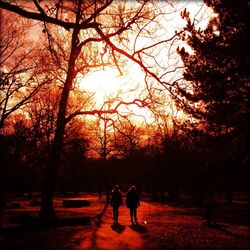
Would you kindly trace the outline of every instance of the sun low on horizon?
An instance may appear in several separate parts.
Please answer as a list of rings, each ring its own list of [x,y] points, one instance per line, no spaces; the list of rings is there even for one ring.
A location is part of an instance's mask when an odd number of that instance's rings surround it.
[[[79,86],[80,90],[86,91],[92,95],[94,100],[94,105],[96,109],[101,109],[106,102],[111,100],[114,104],[120,102],[132,102],[136,99],[140,99],[141,97],[146,95],[145,89],[144,74],[139,66],[130,64],[129,67],[123,75],[120,75],[119,71],[115,68],[109,67],[95,71],[89,74],[84,77],[79,78]],[[121,105],[119,108],[119,112],[123,114],[138,114],[135,116],[145,118],[150,121],[151,115],[149,110],[145,107],[141,108],[134,104],[130,105]]]
[[[123,93],[127,91],[128,91],[134,87],[132,82],[128,82],[127,77],[123,76],[120,75],[117,69],[112,68],[108,68],[106,69],[102,69],[91,73],[79,80],[79,88],[82,90],[88,91],[94,94],[94,98],[96,103],[97,108],[98,107],[102,106],[104,102],[108,100],[108,98],[112,98],[117,97]]]

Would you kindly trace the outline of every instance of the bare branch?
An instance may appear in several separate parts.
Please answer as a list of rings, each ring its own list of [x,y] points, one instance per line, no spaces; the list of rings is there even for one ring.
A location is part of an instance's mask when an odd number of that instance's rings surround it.
[[[107,101],[104,103],[102,108],[100,109],[96,109],[87,111],[83,111],[79,110],[71,114],[65,119],[66,123],[67,123],[73,118],[76,116],[81,115],[96,115],[100,116],[103,114],[118,114],[118,108],[123,105],[135,105],[142,108],[143,107],[147,107],[149,104],[150,103],[145,100],[135,99],[133,101],[127,102],[123,101],[119,101],[115,106],[115,107],[107,109],[104,109],[105,105],[110,104],[114,103],[113,102]]]
[[[67,22],[59,19],[48,16],[45,12],[41,13],[33,12],[28,11],[21,8],[20,7],[13,4],[8,3],[4,1],[0,0],[0,8],[7,10],[14,13],[18,14],[23,17],[30,19],[37,20],[61,26],[67,30],[75,28],[80,29],[82,29],[97,28],[95,27],[99,25],[96,23],[90,23],[89,20],[86,20],[79,24],[71,22]]]

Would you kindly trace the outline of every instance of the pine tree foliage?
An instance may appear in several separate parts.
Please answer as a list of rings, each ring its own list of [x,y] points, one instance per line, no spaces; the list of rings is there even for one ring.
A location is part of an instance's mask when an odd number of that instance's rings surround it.
[[[197,29],[186,10],[182,12],[182,16],[187,22],[182,38],[192,50],[178,47],[178,52],[182,59],[185,69],[183,82],[176,83],[177,91],[184,101],[178,104],[188,113],[204,122],[205,132],[206,133],[215,137],[223,136],[229,138],[231,142],[234,140],[240,140],[242,145],[248,147],[249,139],[249,127],[247,121],[249,117],[249,90],[250,86],[249,75],[249,49],[250,45],[248,37],[248,27],[250,2],[246,0],[239,1],[215,0],[205,0],[204,2],[214,11],[214,15],[210,20],[205,30]]]

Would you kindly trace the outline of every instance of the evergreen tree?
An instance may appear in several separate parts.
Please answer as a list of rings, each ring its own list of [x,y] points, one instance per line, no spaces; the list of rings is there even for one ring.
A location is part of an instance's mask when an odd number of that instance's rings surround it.
[[[247,121],[249,114],[249,41],[248,39],[249,1],[245,0],[240,1],[214,0],[205,0],[204,2],[213,10],[215,14],[210,20],[205,30],[197,29],[186,10],[182,12],[182,17],[187,20],[187,24],[181,38],[190,46],[193,52],[189,52],[184,48],[178,48],[178,52],[182,59],[185,69],[183,83],[176,82],[177,91],[184,101],[176,103],[180,106],[187,112],[204,124],[203,128],[206,135],[219,139],[220,143],[225,140],[228,146],[227,155],[234,155],[236,158],[247,159],[249,144],[249,127]]]

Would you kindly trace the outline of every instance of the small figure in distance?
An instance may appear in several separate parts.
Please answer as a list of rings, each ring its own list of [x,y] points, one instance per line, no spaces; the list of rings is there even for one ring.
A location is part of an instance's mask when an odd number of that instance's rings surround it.
[[[213,201],[211,196],[212,195],[207,193],[203,202],[204,210],[204,216],[206,221],[205,224],[210,227],[211,225],[212,227],[213,212],[213,208],[214,206]]]
[[[126,204],[127,206],[130,210],[131,223],[134,224],[138,224],[137,219],[137,209],[140,205],[139,197],[135,186],[131,186],[127,194],[126,199]]]
[[[103,199],[102,198],[102,186],[100,185],[98,186],[98,190],[99,200]]]
[[[118,223],[119,207],[123,204],[121,190],[120,192],[119,188],[117,184],[112,191],[111,196],[111,204],[113,208],[113,216],[114,224]]]

